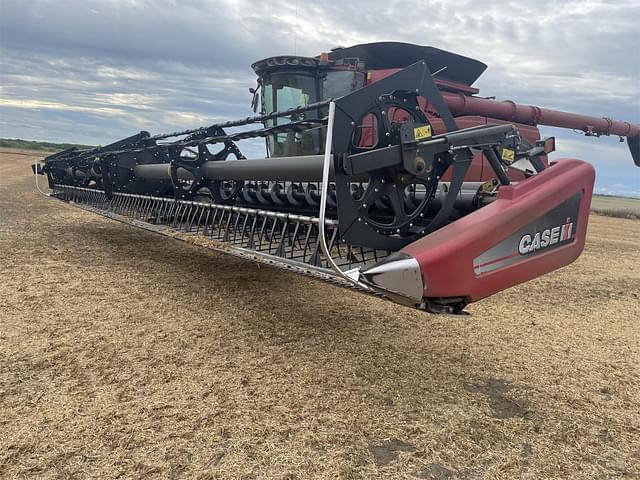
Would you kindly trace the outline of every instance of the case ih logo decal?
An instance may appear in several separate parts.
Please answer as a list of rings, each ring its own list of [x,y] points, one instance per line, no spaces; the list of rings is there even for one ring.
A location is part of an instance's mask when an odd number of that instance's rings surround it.
[[[508,237],[495,245],[474,259],[473,265],[475,274],[479,275],[498,270],[510,266],[569,244],[573,241],[577,227],[577,221],[581,198],[581,192],[576,194],[543,215],[537,218]]]
[[[526,234],[520,239],[518,251],[519,251],[520,255],[525,255],[571,239],[573,230],[573,222],[571,222],[571,218],[567,218],[567,223],[533,234]]]

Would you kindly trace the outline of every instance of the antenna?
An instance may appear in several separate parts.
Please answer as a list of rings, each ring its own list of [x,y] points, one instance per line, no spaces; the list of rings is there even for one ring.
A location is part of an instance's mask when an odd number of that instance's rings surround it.
[[[298,0],[295,0],[295,11],[294,32],[294,46],[293,51],[294,49],[294,55],[297,55],[297,32],[298,12]]]
[[[438,74],[447,69],[447,66],[445,66],[441,68],[440,69],[433,73],[432,74],[431,76],[434,77]]]

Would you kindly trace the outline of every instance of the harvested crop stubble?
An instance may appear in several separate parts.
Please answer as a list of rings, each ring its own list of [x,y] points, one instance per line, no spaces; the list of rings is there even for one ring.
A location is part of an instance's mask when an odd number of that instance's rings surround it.
[[[585,253],[575,264],[471,306],[469,317],[433,316],[113,222],[33,193],[28,156],[1,154],[0,163],[0,477],[6,478],[559,478],[638,478],[640,474],[640,355],[640,276],[639,221],[592,216]]]

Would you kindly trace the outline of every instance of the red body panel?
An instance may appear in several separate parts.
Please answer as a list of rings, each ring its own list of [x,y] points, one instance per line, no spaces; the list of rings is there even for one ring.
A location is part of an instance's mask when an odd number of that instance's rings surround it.
[[[514,118],[508,120],[493,118],[486,113],[487,109],[483,103],[475,104],[475,100],[484,100],[490,107],[498,103],[498,113],[506,113],[499,109],[504,109],[510,106],[513,102],[496,102],[492,100],[479,99],[468,96],[480,92],[475,88],[442,80],[436,78],[436,83],[442,92],[443,97],[447,103],[451,101],[453,106],[452,113],[456,116],[455,121],[460,129],[489,124],[514,124],[522,136],[533,146],[540,137],[540,133],[537,127],[528,123],[536,118],[523,117],[527,122],[522,124]],[[495,178],[495,174],[488,165],[484,156],[479,154],[475,156],[465,178],[466,181],[474,182],[481,181],[488,181]],[[434,134],[442,134],[447,132],[444,123],[432,110],[424,97],[418,97],[419,104],[432,126]],[[400,70],[401,69],[384,69],[382,70],[369,70],[367,80],[367,84],[378,81]],[[514,181],[524,180],[524,176],[518,171],[509,171],[508,176]],[[447,171],[441,179],[446,182],[451,180],[451,173]],[[396,114],[396,122],[406,121],[401,114]],[[364,144],[375,144],[365,135]],[[474,108],[473,113],[468,113],[465,109]]]
[[[463,297],[470,301],[475,301],[569,264],[579,256],[584,246],[595,172],[590,164],[575,159],[566,159],[554,164],[539,174],[517,184],[501,187],[494,202],[405,247],[401,251],[414,257],[419,263],[425,285],[424,296],[432,298],[453,297]],[[523,229],[529,228],[536,229],[536,221],[569,200],[579,197],[578,217],[571,220],[575,225],[571,240],[552,249],[536,251],[533,255],[518,255],[517,245],[510,264],[485,273],[479,273],[473,262]]]

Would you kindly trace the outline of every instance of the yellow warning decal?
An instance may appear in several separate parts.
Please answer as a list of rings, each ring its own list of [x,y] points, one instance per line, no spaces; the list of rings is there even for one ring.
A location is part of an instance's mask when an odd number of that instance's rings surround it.
[[[432,135],[431,125],[426,125],[425,126],[415,127],[414,130],[414,136],[415,140],[421,140],[426,138],[430,138]]]
[[[499,183],[496,179],[493,179],[486,182],[481,185],[481,190],[486,193],[490,193],[494,192]]]
[[[505,148],[503,148],[502,153],[502,160],[506,162],[511,162],[515,161],[515,151],[511,149]]]

